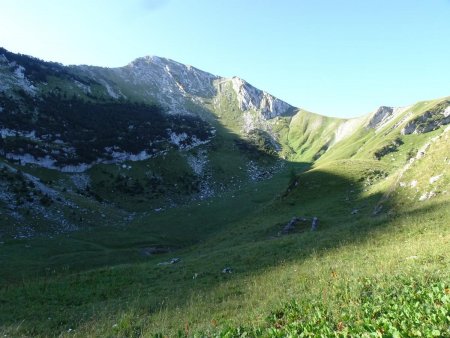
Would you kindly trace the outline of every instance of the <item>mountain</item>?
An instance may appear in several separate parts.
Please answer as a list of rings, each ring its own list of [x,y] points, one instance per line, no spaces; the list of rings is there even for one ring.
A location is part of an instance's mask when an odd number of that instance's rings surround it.
[[[448,309],[448,271],[449,166],[450,97],[419,102],[406,107],[380,107],[356,119],[329,118],[291,105],[237,77],[223,78],[162,57],[140,57],[124,67],[65,66],[0,49],[0,248],[2,255],[0,282],[0,333],[13,336],[40,336],[71,335],[73,327],[80,336],[143,336],[161,332],[206,335],[294,336],[311,329],[311,335],[328,335],[339,330],[357,336],[369,331],[408,336],[423,331],[421,327],[400,325],[391,318],[403,318],[393,307],[401,301],[422,316],[434,310],[437,316],[427,324],[445,335],[441,309]],[[320,220],[318,232],[309,232],[313,216]],[[292,234],[284,235],[289,222],[298,224]],[[435,283],[428,299],[428,281]],[[341,306],[347,307],[345,318],[340,315]],[[303,301],[289,303],[293,297]]]
[[[383,107],[361,118],[347,119],[330,118],[294,107],[237,77],[223,78],[171,60],[154,56],[139,58],[124,67],[110,69],[90,66],[64,66],[39,60],[29,56],[14,54],[2,49],[0,53],[0,153],[7,162],[3,161],[3,170],[11,177],[30,168],[39,175],[20,176],[19,183],[3,183],[8,192],[1,199],[13,229],[23,222],[24,211],[38,218],[55,219],[53,227],[58,233],[61,224],[70,223],[69,229],[78,229],[80,224],[58,215],[46,216],[41,203],[56,203],[58,207],[76,206],[75,197],[79,195],[107,206],[108,202],[123,207],[125,212],[172,207],[237,189],[247,182],[270,178],[289,162],[320,163],[330,160],[357,159],[388,159],[405,148],[402,158],[389,164],[395,167],[418,149],[406,149],[405,140],[411,135],[431,134],[450,122],[450,100],[445,98],[401,108]],[[31,186],[42,177],[55,176],[52,170],[58,170],[59,181],[40,189]],[[34,233],[40,222],[32,221],[29,232]],[[15,185],[24,186],[21,193],[19,189]]]

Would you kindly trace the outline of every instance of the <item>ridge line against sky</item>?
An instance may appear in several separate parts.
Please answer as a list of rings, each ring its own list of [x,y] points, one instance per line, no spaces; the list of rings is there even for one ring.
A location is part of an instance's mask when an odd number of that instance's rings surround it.
[[[239,76],[255,86],[295,106],[329,116],[352,117],[364,115],[381,105],[404,106],[420,100],[450,96],[450,0],[409,1],[403,0],[390,1],[322,0],[309,1],[303,0],[233,0],[221,1],[199,0],[130,0],[126,2],[118,0],[68,0],[14,1],[0,0],[0,45],[9,50],[64,64],[86,64],[108,67],[124,66],[138,57],[154,55],[171,59],[223,77]]]

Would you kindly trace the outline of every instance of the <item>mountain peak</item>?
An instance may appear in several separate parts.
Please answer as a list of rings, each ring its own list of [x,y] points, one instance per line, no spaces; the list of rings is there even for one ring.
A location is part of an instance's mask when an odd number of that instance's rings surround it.
[[[167,68],[167,67],[171,68],[172,67],[178,69],[182,69],[188,71],[199,72],[213,76],[215,75],[208,73],[190,65],[179,62],[169,58],[152,55],[147,55],[142,57],[137,58],[129,63],[126,67],[144,67],[153,66]]]
[[[171,59],[162,57],[149,55],[135,59],[125,67],[119,68],[116,71],[121,78],[128,81],[137,86],[145,86],[147,92],[153,94],[158,102],[168,107],[171,111],[176,112],[187,113],[185,102],[186,98],[208,98],[212,97],[217,93],[213,83],[219,77],[191,66],[180,63]]]
[[[409,108],[409,106],[405,107],[395,107],[385,106],[381,106],[371,114],[367,127],[370,129],[379,129],[385,125],[394,118]]]

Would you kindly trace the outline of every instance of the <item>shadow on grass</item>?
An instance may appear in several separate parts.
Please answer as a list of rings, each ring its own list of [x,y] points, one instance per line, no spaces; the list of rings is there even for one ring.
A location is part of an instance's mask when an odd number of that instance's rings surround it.
[[[159,247],[168,248],[173,252],[205,240],[212,234],[249,215],[254,214],[284,190],[295,172],[302,172],[310,167],[310,163],[289,163],[278,158],[273,152],[266,152],[267,142],[261,145],[241,138],[235,133],[221,124],[218,117],[204,109],[198,113],[216,129],[216,137],[205,146],[209,153],[212,178],[217,184],[212,188],[216,190],[216,196],[209,199],[197,198],[192,202],[186,204],[186,197],[180,197],[176,208],[155,208],[150,203],[144,213],[141,209],[131,224],[124,222],[123,226],[109,226],[108,221],[103,220],[105,226],[91,222],[77,224],[82,231],[51,237],[46,235],[24,240],[5,240],[5,245],[1,246],[3,263],[0,267],[0,283],[5,285],[32,278],[58,274],[64,274],[125,263],[145,262],[150,258],[142,255],[142,249],[150,247]],[[248,174],[245,165],[250,161],[257,164],[256,177],[248,182]],[[89,203],[89,196],[77,196],[85,202],[84,208],[92,207],[94,213],[99,213],[97,200]],[[118,209],[127,208],[129,200],[123,205],[114,199]],[[97,192],[106,201],[108,196],[103,195]],[[168,166],[177,166],[177,163],[169,163]],[[86,213],[82,218],[88,218],[90,213]],[[130,202],[137,197],[129,197]],[[0,223],[0,229],[4,226]]]

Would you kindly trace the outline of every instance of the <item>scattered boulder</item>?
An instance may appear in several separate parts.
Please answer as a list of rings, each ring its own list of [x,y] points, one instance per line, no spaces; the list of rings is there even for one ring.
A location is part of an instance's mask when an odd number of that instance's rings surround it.
[[[281,232],[283,234],[289,234],[295,231],[295,226],[300,222],[300,218],[294,216],[283,228]]]
[[[419,201],[424,201],[429,199],[437,195],[436,194],[434,191],[429,191],[431,192],[426,192],[422,194],[419,198]]]
[[[353,209],[351,213],[351,215],[354,215],[358,213],[360,211],[357,209]]]
[[[222,273],[227,274],[231,274],[233,272],[231,268],[229,267],[225,267],[222,271]]]
[[[311,231],[315,231],[318,229],[319,221],[319,220],[315,215],[312,220],[311,229]]]
[[[289,222],[285,225],[283,226],[282,230],[278,233],[277,237],[281,236],[282,235],[287,235],[291,234],[295,232],[301,232],[306,230],[307,228],[307,222],[309,222],[309,219],[304,217],[299,217],[293,216]]]
[[[181,259],[179,258],[173,258],[168,261],[158,263],[158,265],[169,265],[177,263],[181,261]]]
[[[434,176],[429,179],[429,183],[432,184],[439,180],[443,175],[444,174],[439,174],[441,175]]]

